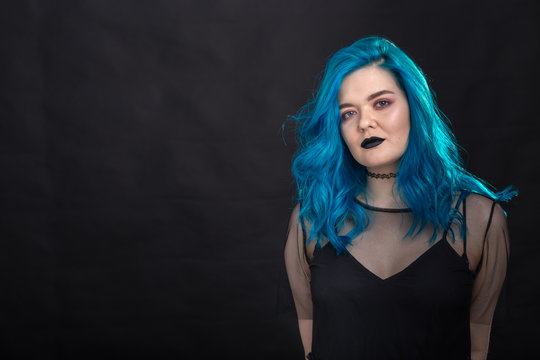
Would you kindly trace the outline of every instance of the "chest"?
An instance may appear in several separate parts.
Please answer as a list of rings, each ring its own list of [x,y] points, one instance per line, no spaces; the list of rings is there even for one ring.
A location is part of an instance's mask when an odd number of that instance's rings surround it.
[[[311,288],[314,304],[341,304],[345,306],[351,303],[367,307],[394,306],[409,308],[432,306],[440,308],[468,307],[472,290],[473,279],[472,274],[464,261],[444,239],[431,246],[406,266],[384,276],[377,273],[370,269],[348,251],[338,255],[330,244],[316,251],[310,265],[311,273]]]

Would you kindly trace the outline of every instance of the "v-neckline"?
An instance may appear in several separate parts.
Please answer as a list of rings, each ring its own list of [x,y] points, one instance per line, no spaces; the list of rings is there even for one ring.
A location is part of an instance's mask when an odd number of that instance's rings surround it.
[[[433,248],[437,247],[439,243],[443,242],[447,242],[446,237],[443,238],[436,242],[416,258],[404,268],[393,274],[387,277],[383,278],[376,274],[371,270],[364,265],[355,257],[347,250],[345,253],[359,266],[374,278],[379,281],[383,282],[387,282],[395,278],[400,276],[401,274],[405,273],[412,267],[413,267],[431,252]]]

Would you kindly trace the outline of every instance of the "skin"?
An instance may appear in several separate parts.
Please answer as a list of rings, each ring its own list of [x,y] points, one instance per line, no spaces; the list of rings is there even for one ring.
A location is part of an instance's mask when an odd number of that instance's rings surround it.
[[[407,97],[390,72],[376,65],[371,65],[357,70],[345,77],[341,85],[338,97],[341,120],[341,135],[351,154],[356,161],[366,167],[368,171],[376,173],[396,173],[400,160],[407,148],[410,129],[410,112]],[[392,194],[395,187],[395,178],[385,179],[375,179],[367,177],[367,194],[361,195],[370,198],[371,205],[387,208],[401,207]],[[371,149],[361,148],[362,140],[373,136],[385,139],[383,143]]]

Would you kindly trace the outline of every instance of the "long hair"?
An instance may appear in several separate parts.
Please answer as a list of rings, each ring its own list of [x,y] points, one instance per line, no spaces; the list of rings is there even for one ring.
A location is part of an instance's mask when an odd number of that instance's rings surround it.
[[[340,131],[340,118],[337,98],[343,79],[352,72],[368,65],[378,66],[390,72],[406,95],[409,104],[411,125],[408,146],[400,161],[396,178],[396,189],[399,197],[411,210],[414,217],[411,227],[404,237],[416,236],[430,223],[435,228],[429,242],[434,243],[438,228],[448,229],[455,239],[448,220],[464,223],[461,214],[452,210],[453,193],[461,190],[478,193],[497,201],[507,201],[518,193],[510,186],[500,192],[496,192],[491,185],[465,170],[459,155],[456,139],[449,127],[448,121],[436,105],[433,94],[421,69],[400,49],[389,40],[379,37],[366,37],[336,52],[327,62],[321,82],[312,99],[306,104],[290,119],[296,122],[298,149],[292,162],[292,171],[297,187],[297,200],[300,204],[299,218],[302,224],[307,220],[311,225],[308,242],[314,239],[319,247],[323,238],[328,238],[339,255],[353,239],[369,225],[369,217],[367,211],[355,201],[356,196],[366,190],[366,168],[355,160],[344,143]],[[342,228],[346,219],[352,219],[355,227],[347,234],[341,237],[338,233]]]

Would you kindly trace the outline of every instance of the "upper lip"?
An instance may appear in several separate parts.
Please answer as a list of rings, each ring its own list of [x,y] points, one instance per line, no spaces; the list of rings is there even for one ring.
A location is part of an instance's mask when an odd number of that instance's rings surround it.
[[[371,137],[367,138],[362,141],[361,146],[363,147],[372,142],[377,141],[381,141],[385,140],[385,139],[373,136],[374,137]]]

